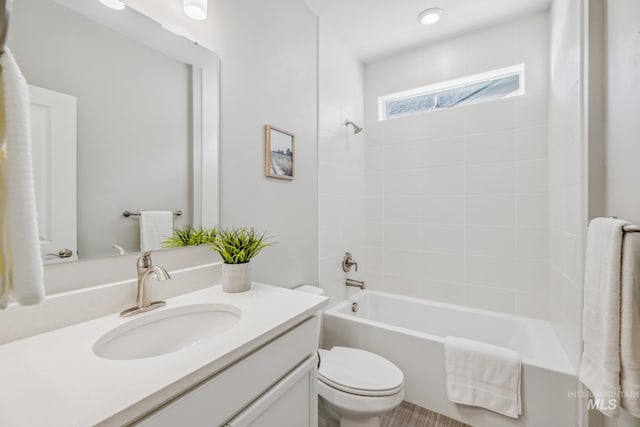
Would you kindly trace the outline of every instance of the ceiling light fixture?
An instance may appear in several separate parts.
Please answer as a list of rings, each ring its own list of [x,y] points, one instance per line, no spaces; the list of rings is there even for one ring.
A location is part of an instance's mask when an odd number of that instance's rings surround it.
[[[207,0],[183,0],[183,6],[185,14],[190,18],[196,20],[201,21],[207,19]]]
[[[103,5],[115,10],[124,10],[126,7],[125,3],[119,0],[99,0]]]
[[[418,20],[421,24],[426,25],[433,25],[439,21],[443,12],[442,8],[430,8],[425,10],[418,15]]]

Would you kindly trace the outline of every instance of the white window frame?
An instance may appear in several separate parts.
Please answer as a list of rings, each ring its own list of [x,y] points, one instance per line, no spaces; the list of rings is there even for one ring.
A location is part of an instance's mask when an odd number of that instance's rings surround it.
[[[493,80],[517,75],[519,78],[519,89],[502,99],[525,94],[525,64],[522,63],[517,65],[506,67],[456,79],[420,87],[404,91],[378,97],[378,120],[381,121],[410,116],[425,113],[431,111],[423,111],[396,117],[385,118],[385,103],[399,100],[441,91],[449,89],[454,89],[489,80]]]

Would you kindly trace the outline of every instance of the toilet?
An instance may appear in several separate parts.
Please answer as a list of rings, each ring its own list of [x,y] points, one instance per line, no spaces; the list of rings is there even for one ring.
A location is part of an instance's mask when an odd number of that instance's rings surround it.
[[[319,349],[318,389],[320,421],[319,427],[380,427],[380,416],[398,406],[404,398],[404,377],[402,371],[390,361],[374,353],[354,348],[336,346],[329,350]],[[318,287],[306,285],[295,288],[297,290],[324,296],[324,291]]]

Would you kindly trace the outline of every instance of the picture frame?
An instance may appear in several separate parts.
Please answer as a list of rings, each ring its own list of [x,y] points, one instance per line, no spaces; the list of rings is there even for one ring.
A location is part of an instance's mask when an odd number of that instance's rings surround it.
[[[265,127],[265,176],[272,178],[291,180],[295,179],[295,135],[291,132],[267,124]]]

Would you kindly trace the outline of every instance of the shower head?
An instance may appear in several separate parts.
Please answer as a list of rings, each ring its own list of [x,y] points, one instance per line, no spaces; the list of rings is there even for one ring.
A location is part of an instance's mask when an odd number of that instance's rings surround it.
[[[349,125],[353,126],[354,132],[354,134],[360,134],[358,133],[362,132],[363,128],[357,125],[353,122],[349,120],[346,120],[345,122],[345,126],[349,126]]]

